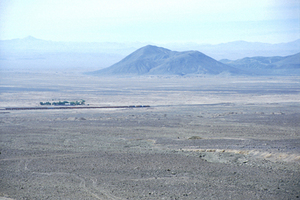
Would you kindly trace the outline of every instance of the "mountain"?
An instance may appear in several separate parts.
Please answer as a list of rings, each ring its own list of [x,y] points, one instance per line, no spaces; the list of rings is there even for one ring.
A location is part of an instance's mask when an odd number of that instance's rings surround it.
[[[186,51],[182,52],[172,51],[168,49],[151,45],[148,45],[137,50],[126,57],[119,62],[107,68],[93,72],[90,74],[99,75],[175,75],[198,74],[214,74],[214,75],[223,73],[238,74],[243,70],[239,70],[217,61],[210,57],[209,57],[202,53],[197,51]]]
[[[29,36],[21,39],[0,40],[0,70],[24,69],[25,70],[41,70],[70,71],[70,70],[79,72],[96,70],[106,68],[119,61],[132,52],[147,44],[138,42],[132,43],[98,42],[64,42],[44,40]],[[181,52],[183,51],[188,52],[191,50],[199,51],[206,55],[208,55],[212,58],[218,60],[226,58],[226,59],[235,60],[247,57],[255,57],[260,56],[269,57],[278,56],[285,57],[299,52],[300,46],[300,39],[289,43],[272,44],[255,42],[237,41],[227,43],[212,45],[208,44],[188,43],[183,43],[163,44],[166,48]],[[160,47],[162,44],[152,44]]]
[[[103,43],[91,42],[92,43],[84,42],[61,42],[38,39],[31,36],[20,39],[4,40],[0,40],[0,62],[1,70],[22,69],[46,70],[65,71],[75,70],[80,71],[95,70],[107,67],[115,63],[139,47],[139,43],[134,46],[117,43],[111,43],[107,42]]]
[[[262,56],[266,57],[279,56],[286,56],[298,53],[300,48],[300,39],[294,41],[285,43],[272,44],[259,42],[255,42],[237,41],[213,45],[209,44],[199,44],[195,43],[177,44],[175,43],[171,44],[167,44],[163,46],[175,50],[180,51],[184,51],[192,49],[200,51],[205,54],[208,55],[217,60],[224,59],[228,59],[232,60],[241,59],[245,57],[249,57]]]
[[[261,57],[263,56],[255,57],[248,57],[241,59],[235,60],[231,60],[225,59],[219,61],[223,63],[229,65],[238,69],[246,71],[250,74],[255,75],[285,75],[283,76],[290,75],[300,75],[300,53],[296,54],[288,56]]]

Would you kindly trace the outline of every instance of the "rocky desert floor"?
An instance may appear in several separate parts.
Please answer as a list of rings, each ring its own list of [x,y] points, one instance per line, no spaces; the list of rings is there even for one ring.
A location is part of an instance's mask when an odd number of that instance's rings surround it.
[[[294,77],[171,77],[101,78],[72,73],[49,72],[3,71],[1,75],[0,146],[0,199],[161,199],[300,199],[300,77]],[[39,106],[40,101],[77,100],[84,99],[89,106],[142,105],[151,105],[145,108],[109,109],[23,110],[5,110],[4,107]]]

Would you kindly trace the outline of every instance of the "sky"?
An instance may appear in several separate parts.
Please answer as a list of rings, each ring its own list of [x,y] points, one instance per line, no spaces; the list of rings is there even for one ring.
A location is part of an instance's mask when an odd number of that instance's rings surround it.
[[[300,0],[294,0],[25,0],[0,0],[0,40],[19,38],[24,38],[28,36],[32,36],[40,39],[56,41],[93,42],[119,42],[123,43],[130,42],[175,43],[183,43],[192,42],[204,44],[217,44],[240,40],[251,42],[280,43],[292,41],[300,38]]]

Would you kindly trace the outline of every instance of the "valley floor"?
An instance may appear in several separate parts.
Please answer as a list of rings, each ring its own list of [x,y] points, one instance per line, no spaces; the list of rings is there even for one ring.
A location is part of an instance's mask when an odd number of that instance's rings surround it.
[[[89,109],[67,110],[0,110],[0,199],[10,198],[15,199],[297,199],[300,195],[300,117],[299,107],[300,99],[299,77],[271,77],[257,78],[235,77],[156,77],[105,79],[73,74],[19,74],[15,73],[10,76],[3,76],[1,82],[1,107],[36,106],[42,101],[66,99],[70,101],[84,99],[89,106],[148,105],[152,107],[137,108]]]

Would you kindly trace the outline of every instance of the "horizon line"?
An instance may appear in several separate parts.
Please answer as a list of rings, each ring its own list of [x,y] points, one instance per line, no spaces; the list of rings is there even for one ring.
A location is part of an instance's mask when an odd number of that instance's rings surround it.
[[[3,39],[0,39],[0,41],[22,40],[31,39],[46,41],[51,42],[56,42],[75,43],[109,43],[124,44],[128,44],[139,43],[152,45],[161,44],[188,44],[207,45],[217,45],[230,43],[239,42],[253,43],[272,44],[283,44],[293,42],[300,40],[300,36],[298,39],[285,42],[272,43],[256,41],[255,42],[251,42],[244,40],[235,40],[226,42],[216,43],[202,43],[194,41],[190,41],[182,42],[178,41],[170,42],[155,42],[147,41],[149,42],[133,41],[116,42],[114,41],[100,41],[102,42],[96,41],[90,41],[92,42],[86,41],[69,41],[45,39],[38,38],[34,36],[30,35],[27,36],[22,38]]]

